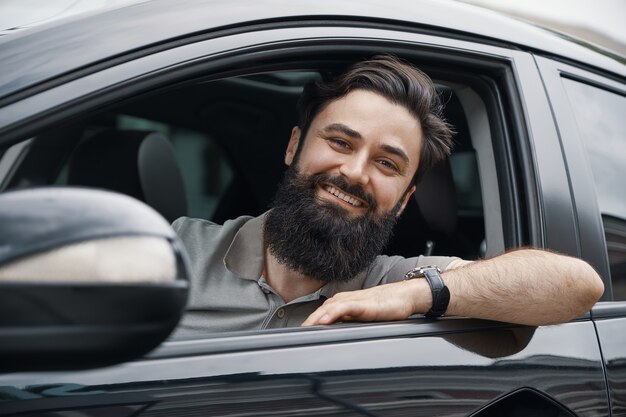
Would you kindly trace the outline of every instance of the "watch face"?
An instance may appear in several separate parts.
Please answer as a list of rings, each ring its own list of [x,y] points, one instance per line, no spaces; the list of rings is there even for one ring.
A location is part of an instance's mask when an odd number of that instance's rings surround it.
[[[441,271],[438,267],[434,266],[421,266],[413,269],[409,271],[405,274],[405,279],[408,279],[421,277],[425,276],[425,272],[429,270],[435,270],[439,273],[441,273]]]

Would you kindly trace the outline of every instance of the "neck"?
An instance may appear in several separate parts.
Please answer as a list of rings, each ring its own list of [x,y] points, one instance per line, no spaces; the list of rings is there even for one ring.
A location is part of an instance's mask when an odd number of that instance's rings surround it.
[[[287,303],[298,298],[316,291],[325,285],[325,282],[303,275],[281,263],[272,255],[267,247],[265,249],[264,274],[266,281],[281,297]]]

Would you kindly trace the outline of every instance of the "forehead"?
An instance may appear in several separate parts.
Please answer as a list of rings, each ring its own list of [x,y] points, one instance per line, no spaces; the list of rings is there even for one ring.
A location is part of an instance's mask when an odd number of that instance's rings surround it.
[[[385,97],[377,93],[365,90],[354,90],[346,95],[327,104],[312,121],[309,133],[315,134],[334,124],[342,124],[359,133],[364,141],[370,144],[395,146],[402,148],[416,165],[418,161],[423,139],[423,135],[420,122],[408,109],[401,105],[392,102]]]

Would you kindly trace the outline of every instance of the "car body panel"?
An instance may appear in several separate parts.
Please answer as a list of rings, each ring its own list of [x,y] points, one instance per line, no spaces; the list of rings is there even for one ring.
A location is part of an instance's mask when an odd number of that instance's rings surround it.
[[[576,227],[585,239],[579,239],[581,257],[591,263],[602,276],[609,276],[606,245],[604,241],[604,232],[596,193],[591,168],[587,161],[587,155],[577,128],[575,116],[572,111],[562,83],[563,74],[575,74],[595,83],[600,82],[594,74],[588,73],[560,62],[551,61],[541,57],[536,57],[537,62],[541,70],[541,76],[549,97],[551,111],[554,115],[557,123],[563,155],[568,167],[569,184],[576,209],[577,216]],[[609,281],[606,289],[602,300],[611,300],[612,294]],[[617,89],[619,83],[612,83],[604,78],[601,83]]]
[[[137,84],[138,79],[153,77],[160,72],[175,71],[178,78],[184,75],[185,67],[195,67],[191,70],[200,74],[207,71],[212,65],[212,60],[258,52],[260,57],[272,50],[283,49],[288,52],[290,48],[307,45],[311,48],[316,44],[323,48],[331,42],[348,44],[352,42],[367,42],[380,47],[388,46],[391,38],[396,45],[406,42],[406,47],[435,48],[441,54],[444,50],[464,52],[485,58],[506,59],[510,56],[510,50],[486,45],[478,45],[467,42],[424,35],[358,28],[340,27],[330,29],[322,27],[309,27],[305,28],[278,29],[244,33],[202,41],[163,51],[117,64],[113,62],[103,70],[74,79],[0,108],[0,132],[6,132],[19,122],[27,126],[33,118],[41,119],[47,110],[59,117],[61,107],[71,103],[84,109],[84,105],[81,101],[94,94],[101,94],[109,90],[124,88],[130,83]],[[104,103],[93,101],[91,106],[99,106]],[[202,61],[207,62],[207,68],[197,64]],[[7,140],[11,137],[4,134],[2,139]]]
[[[540,229],[539,239],[530,242],[531,244],[540,246],[544,245],[574,256],[579,256],[578,238],[576,226],[573,220],[572,198],[568,189],[562,186],[568,182],[566,167],[561,159],[553,156],[561,153],[560,145],[545,90],[537,87],[542,85],[540,75],[532,55],[516,52],[515,69],[518,84],[517,88],[523,104],[523,114],[526,118],[524,125],[529,126],[527,142],[521,146],[529,146],[530,154],[523,175],[527,176],[526,183],[528,187],[537,187],[536,191],[529,191],[527,195],[535,195]],[[551,198],[545,199],[546,194]]]
[[[606,375],[609,387],[610,405],[613,416],[621,416],[626,415],[626,361],[624,358],[624,346],[626,346],[626,335],[623,331],[623,326],[626,325],[626,319],[622,317],[617,318],[605,319],[596,321],[597,330],[601,342],[603,358],[606,369]]]
[[[462,327],[465,320],[479,326],[481,322],[462,319],[441,320],[441,324],[422,319],[396,326],[415,329],[413,336],[367,340],[349,343],[320,343],[295,347],[259,349],[203,354],[203,348],[210,352],[212,343],[219,343],[219,339],[199,341],[185,354],[167,357],[170,351],[177,351],[190,341],[173,341],[166,344],[151,358],[117,366],[84,372],[64,373],[17,374],[0,376],[0,386],[6,386],[4,398],[11,392],[23,398],[17,401],[4,401],[2,410],[43,410],[38,403],[50,405],[55,397],[65,396],[68,409],[75,395],[77,407],[89,399],[93,407],[121,407],[134,397],[133,403],[150,405],[141,415],[149,416],[170,413],[213,415],[234,415],[236,411],[255,410],[256,415],[282,414],[339,415],[351,410],[358,416],[360,408],[376,416],[394,412],[400,415],[447,416],[468,414],[506,394],[524,387],[534,387],[580,415],[607,415],[605,380],[593,324],[587,320],[562,325],[536,328],[502,326],[484,321],[484,330],[449,333],[455,327]],[[323,332],[357,332],[358,328],[323,330]],[[40,387],[29,387],[35,380]]]
[[[488,43],[506,43],[562,56],[576,56],[579,61],[607,70],[611,70],[621,77],[625,75],[623,67],[612,59],[555,36],[549,32],[471,5],[433,1],[414,2],[406,0],[385,4],[376,1],[308,2],[273,1],[260,7],[257,1],[243,0],[222,8],[219,3],[199,0],[187,0],[172,7],[168,2],[160,1],[141,3],[102,12],[72,17],[38,27],[0,39],[0,59],[5,69],[0,76],[0,99],[46,81],[74,72],[78,70],[91,71],[90,66],[97,65],[115,58],[120,61],[202,39],[282,25],[291,26],[306,26],[311,21],[321,21],[330,26],[336,25],[333,21],[352,20],[383,25],[387,23],[405,25],[409,31],[416,30],[428,33],[432,28],[447,27],[447,35],[481,39]],[[406,10],[413,10],[408,20]],[[40,34],[45,33],[45,41]]]

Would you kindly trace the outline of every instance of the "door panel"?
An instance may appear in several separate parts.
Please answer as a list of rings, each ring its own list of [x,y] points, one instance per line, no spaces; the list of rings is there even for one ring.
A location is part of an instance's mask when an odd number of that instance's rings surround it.
[[[608,416],[605,381],[593,323],[585,321],[555,326],[534,328],[510,327],[428,334],[420,337],[406,337],[214,354],[203,354],[203,342],[198,342],[196,352],[173,358],[167,353],[190,341],[173,342],[155,358],[98,370],[67,373],[18,374],[0,376],[1,414],[39,415],[46,409],[80,409],[84,416],[98,416],[102,413],[138,412],[140,416],[203,415],[227,416],[242,415],[287,415],[454,416],[467,415],[506,395],[522,388],[531,388],[582,416]],[[437,328],[439,324],[421,320],[403,324],[418,329]],[[321,332],[359,332],[353,329],[321,330]],[[456,321],[461,327],[467,319],[449,319],[440,321]],[[230,339],[233,350],[237,350],[237,337]],[[206,348],[220,339],[205,343]]]
[[[609,387],[609,394],[612,412],[612,417],[626,416],[626,334],[624,331],[626,324],[626,318],[616,318],[597,320],[596,325],[601,344]],[[622,305],[622,310],[626,313],[626,309]]]

